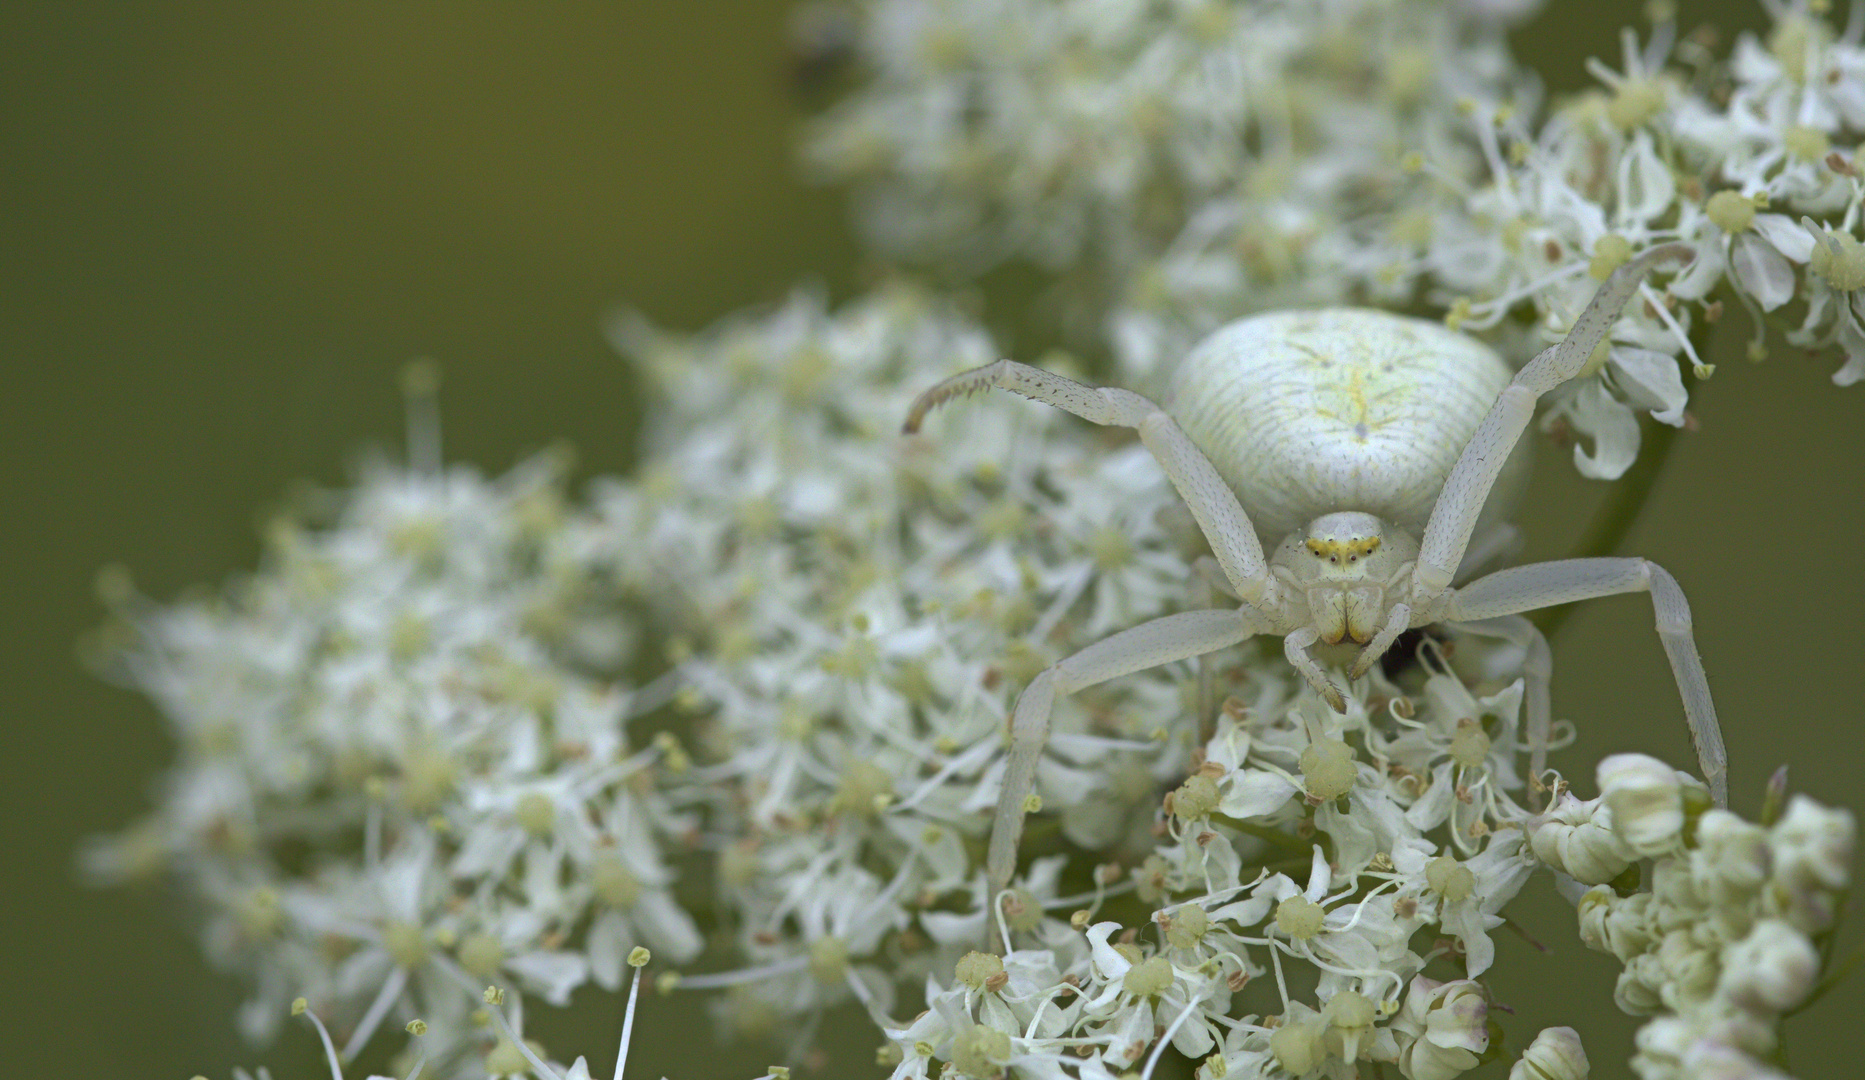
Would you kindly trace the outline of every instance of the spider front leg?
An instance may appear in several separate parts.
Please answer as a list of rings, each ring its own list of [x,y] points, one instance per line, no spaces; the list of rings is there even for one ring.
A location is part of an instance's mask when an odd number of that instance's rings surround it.
[[[1247,605],[1239,609],[1195,611],[1157,618],[1092,645],[1040,672],[1023,691],[1015,706],[1011,724],[1011,744],[986,859],[992,909],[996,918],[996,898],[1014,876],[1018,846],[1040,755],[1047,740],[1050,716],[1056,698],[1128,674],[1223,649],[1270,629],[1270,621]]]
[[[1660,262],[1688,260],[1695,250],[1685,244],[1668,244],[1649,249],[1620,267],[1602,284],[1561,342],[1543,351],[1519,371],[1494,402],[1447,477],[1426,525],[1412,582],[1412,607],[1422,612],[1448,587],[1462,562],[1478,517],[1505,463],[1532,418],[1537,403],[1543,395],[1578,375],[1619,318],[1644,277]]]
[[[925,416],[946,401],[993,388],[1005,389],[1061,409],[1098,425],[1132,427],[1159,463],[1193,515],[1212,548],[1232,591],[1246,603],[1275,602],[1260,540],[1236,496],[1204,454],[1161,408],[1141,395],[1120,389],[1095,387],[1007,359],[950,377],[921,394],[913,403],[903,429],[908,435],[917,432]]]
[[[1701,770],[1716,806],[1727,806],[1726,753],[1706,677],[1694,642],[1690,612],[1685,596],[1673,577],[1659,566],[1641,558],[1588,558],[1530,564],[1493,573],[1441,597],[1441,618],[1463,622],[1492,619],[1590,598],[1633,592],[1649,592],[1655,608],[1657,629],[1677,683]],[[1545,761],[1546,721],[1536,719],[1531,708],[1530,729],[1531,745],[1538,725],[1543,729],[1531,758],[1531,768],[1538,774]]]

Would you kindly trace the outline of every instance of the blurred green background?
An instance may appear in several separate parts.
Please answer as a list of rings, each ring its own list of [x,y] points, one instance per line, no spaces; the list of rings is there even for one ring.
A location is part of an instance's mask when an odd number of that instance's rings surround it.
[[[255,564],[258,516],[298,478],[338,483],[362,446],[399,441],[395,370],[417,354],[441,360],[447,454],[495,471],[560,438],[576,445],[583,475],[626,468],[641,402],[598,333],[601,316],[619,302],[685,329],[816,281],[843,298],[867,275],[839,196],[798,182],[791,152],[798,123],[818,103],[798,86],[784,0],[631,0],[617,5],[11,4],[0,9],[0,470],[4,470],[5,753],[3,1017],[7,1075],[179,1078],[268,1061],[280,1080],[322,1075],[305,1029],[263,1052],[240,1045],[231,1024],[240,989],[204,968],[176,895],[89,890],[77,880],[72,853],[85,836],[121,826],[146,809],[171,747],[148,703],[91,677],[73,645],[101,617],[90,584],[99,565],[122,561],[154,597],[221,580]],[[1768,772],[1789,761],[1795,788],[1858,810],[1865,751],[1865,589],[1853,541],[1865,532],[1865,390],[1832,387],[1833,357],[1741,362],[1738,324],[1721,370],[1692,405],[1700,430],[1686,434],[1625,551],[1658,559],[1685,584],[1728,737],[1735,805],[1752,815]],[[1557,763],[1581,778],[1599,754],[1632,749],[1693,761],[1648,604],[1630,596],[1586,606],[1556,639],[1555,712],[1580,722],[1582,744]],[[1634,1024],[1610,1006],[1614,963],[1579,946],[1569,912],[1538,882],[1521,921],[1555,956],[1506,938],[1495,985],[1526,1026],[1579,1025],[1602,1077],[1622,1076]],[[755,1075],[769,1048],[716,1055],[696,999],[647,1002],[632,1075]],[[1616,59],[1625,3],[1555,1],[1516,41],[1557,90],[1580,87],[1586,54]],[[1801,1076],[1853,1075],[1865,985],[1856,981],[1789,1023],[1794,1067]],[[1532,558],[1562,556],[1601,494],[1548,452],[1521,516]],[[1039,348],[1011,273],[986,298],[1009,351]],[[1684,25],[1759,26],[1759,12],[1745,3],[1689,5]],[[607,1059],[613,1003],[591,996],[603,1019],[561,1044]]]

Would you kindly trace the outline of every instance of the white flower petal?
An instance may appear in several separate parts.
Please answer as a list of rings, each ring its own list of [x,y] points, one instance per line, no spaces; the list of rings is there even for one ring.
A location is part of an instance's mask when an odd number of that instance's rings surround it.
[[[1732,268],[1737,284],[1756,299],[1764,311],[1771,311],[1781,306],[1793,297],[1796,285],[1796,276],[1792,266],[1783,254],[1754,234],[1746,233],[1734,237],[1731,255]]]
[[[1650,410],[1654,419],[1673,426],[1681,426],[1688,397],[1676,359],[1660,352],[1626,346],[1615,346],[1610,354],[1618,388],[1635,404]]]
[[[1282,775],[1259,769],[1249,769],[1239,773],[1233,773],[1229,779],[1228,787],[1219,805],[1220,812],[1233,818],[1246,819],[1267,816],[1282,808],[1297,792],[1297,788]]]
[[[537,993],[552,1005],[561,1007],[568,1004],[570,994],[587,980],[589,972],[589,961],[582,955],[568,952],[539,950],[520,954],[507,960],[505,965],[527,988]]]
[[[1804,264],[1810,260],[1816,240],[1806,229],[1787,215],[1768,213],[1762,213],[1755,216],[1751,227],[1779,252],[1795,262]]]
[[[1575,464],[1582,475],[1594,479],[1613,480],[1622,475],[1636,457],[1640,441],[1640,434],[1635,414],[1630,407],[1612,397],[1598,380],[1590,380],[1577,391],[1567,412],[1573,426],[1579,433],[1592,437],[1593,448],[1590,454],[1584,445],[1576,445],[1573,452]]]

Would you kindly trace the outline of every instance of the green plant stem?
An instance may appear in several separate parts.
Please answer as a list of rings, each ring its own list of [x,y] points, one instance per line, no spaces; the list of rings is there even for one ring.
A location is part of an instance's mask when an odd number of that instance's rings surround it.
[[[1213,813],[1212,820],[1278,847],[1307,855],[1311,850],[1310,843],[1285,832],[1219,813]]]

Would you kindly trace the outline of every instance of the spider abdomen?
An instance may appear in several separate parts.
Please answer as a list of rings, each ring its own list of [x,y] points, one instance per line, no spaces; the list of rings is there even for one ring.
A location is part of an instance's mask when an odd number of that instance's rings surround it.
[[[1165,408],[1232,486],[1267,546],[1323,514],[1338,511],[1368,512],[1419,535],[1458,454],[1513,373],[1505,362],[1485,345],[1436,323],[1372,310],[1338,308],[1259,315],[1228,324],[1191,351],[1175,375]],[[1519,443],[1483,515],[1486,520],[1504,512],[1526,469],[1528,442]]]

